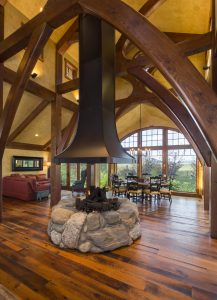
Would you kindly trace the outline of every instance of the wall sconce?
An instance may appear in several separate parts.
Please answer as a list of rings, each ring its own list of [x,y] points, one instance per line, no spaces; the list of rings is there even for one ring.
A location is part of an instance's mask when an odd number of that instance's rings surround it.
[[[31,76],[34,80],[38,75],[38,74],[34,72],[34,73],[31,74]]]
[[[204,67],[203,65],[203,70],[205,70],[205,71],[210,69],[210,66],[206,65]]]

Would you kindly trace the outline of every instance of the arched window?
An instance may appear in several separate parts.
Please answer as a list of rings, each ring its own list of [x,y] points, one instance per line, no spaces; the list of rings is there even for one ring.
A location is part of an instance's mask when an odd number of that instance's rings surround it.
[[[117,164],[117,172],[120,177],[125,178],[128,173],[137,174],[138,176],[142,176],[142,174],[149,174],[152,176],[161,175],[173,178],[173,189],[180,192],[196,192],[196,173],[197,157],[192,147],[184,135],[176,130],[165,128],[150,128],[137,131],[123,139],[121,143],[124,148],[137,159],[135,164]]]

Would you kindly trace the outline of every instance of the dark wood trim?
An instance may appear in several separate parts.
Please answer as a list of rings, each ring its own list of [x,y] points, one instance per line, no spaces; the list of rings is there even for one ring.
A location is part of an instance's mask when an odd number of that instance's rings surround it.
[[[70,164],[67,164],[66,169],[67,167],[66,176],[67,184],[67,188],[70,189]]]
[[[7,142],[8,143],[10,144],[29,124],[47,107],[48,103],[44,101],[42,101],[25,119],[23,121],[10,135]]]
[[[168,151],[170,146],[168,146],[168,129],[164,129],[163,132],[163,147],[162,164],[162,175],[167,174],[168,168]]]
[[[36,29],[33,33],[31,37],[28,45],[24,55],[18,68],[17,74],[14,82],[9,92],[0,121],[0,157],[4,156],[3,155],[4,151],[13,121],[15,116],[21,99],[25,89],[26,84],[37,61],[44,46],[48,40],[53,30],[51,27],[46,24],[44,24]]]
[[[4,40],[5,41],[0,42],[0,61],[3,62],[23,49],[27,46],[29,39],[32,33],[37,27],[41,26],[45,22],[54,29],[57,28],[77,15],[82,12],[81,8],[77,0],[56,0],[55,2],[48,6],[46,10],[44,10],[22,26],[22,27],[18,29]]]

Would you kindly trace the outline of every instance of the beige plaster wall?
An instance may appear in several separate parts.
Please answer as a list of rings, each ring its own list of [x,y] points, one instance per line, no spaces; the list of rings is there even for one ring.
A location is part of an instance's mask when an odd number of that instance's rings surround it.
[[[137,106],[118,120],[117,125],[117,129],[119,138],[121,139],[125,136],[134,131],[138,129],[143,128],[154,126],[160,126],[158,127],[164,126],[166,127],[177,128],[175,124],[163,113],[152,105],[150,104],[142,104],[141,123],[140,120],[140,105]]]
[[[23,173],[21,172],[12,172],[12,156],[17,156],[42,157],[44,158],[44,162],[43,171],[38,171],[24,172],[22,172],[26,174],[30,173],[32,174],[43,173],[47,174],[47,169],[46,162],[49,161],[49,152],[43,151],[45,152],[39,151],[22,150],[16,149],[5,149],[5,152],[3,157],[2,166],[3,177],[6,176],[10,175],[12,173]]]

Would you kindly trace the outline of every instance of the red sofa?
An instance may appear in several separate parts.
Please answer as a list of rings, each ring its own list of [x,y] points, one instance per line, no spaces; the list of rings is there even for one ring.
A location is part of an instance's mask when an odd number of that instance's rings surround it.
[[[45,174],[31,175],[20,175],[16,174],[16,175],[7,176],[3,178],[3,195],[9,197],[15,198],[27,201],[29,201],[44,197],[48,197],[50,188],[50,183],[49,179],[47,179]]]

